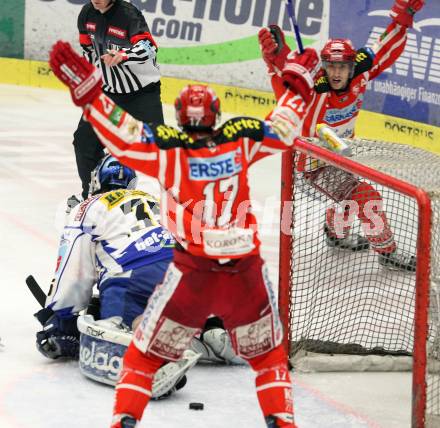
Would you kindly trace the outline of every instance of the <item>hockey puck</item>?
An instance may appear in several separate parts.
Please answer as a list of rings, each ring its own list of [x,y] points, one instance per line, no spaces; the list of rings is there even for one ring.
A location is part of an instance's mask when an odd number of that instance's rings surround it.
[[[202,403],[196,402],[192,402],[190,403],[189,404],[189,409],[196,410],[203,410],[204,408],[204,404]]]

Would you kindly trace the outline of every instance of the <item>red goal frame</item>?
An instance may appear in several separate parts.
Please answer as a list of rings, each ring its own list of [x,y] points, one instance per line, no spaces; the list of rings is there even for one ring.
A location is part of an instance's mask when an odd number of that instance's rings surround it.
[[[428,317],[430,278],[431,218],[432,214],[431,201],[427,192],[413,185],[384,173],[378,171],[313,144],[302,138],[297,138],[294,143],[293,148],[282,155],[281,187],[281,205],[280,224],[289,225],[293,231],[294,175],[294,158],[295,152],[303,153],[361,177],[371,180],[412,198],[416,200],[419,212],[418,220],[416,286],[414,332],[412,390],[412,428],[425,428],[425,415],[427,395],[425,375],[427,360],[426,344],[428,336]],[[289,308],[291,300],[291,287],[290,276],[292,261],[293,235],[285,233],[286,228],[281,226],[280,231],[279,274],[279,292],[278,301],[280,314],[285,333],[284,340],[285,349],[289,354],[291,338],[290,326],[291,322],[291,316]]]

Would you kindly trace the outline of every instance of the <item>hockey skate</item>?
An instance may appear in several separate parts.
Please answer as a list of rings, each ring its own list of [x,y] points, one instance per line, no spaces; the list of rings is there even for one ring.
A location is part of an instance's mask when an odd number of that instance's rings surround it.
[[[113,417],[111,428],[135,428],[137,425],[137,420],[133,417],[131,415],[125,414],[118,414]]]
[[[121,428],[135,428],[137,425],[137,420],[130,416],[124,416],[121,420]]]
[[[368,250],[370,245],[368,240],[364,237],[356,233],[352,234],[348,234],[347,236],[340,238],[331,236],[327,225],[324,225],[324,232],[326,236],[326,245],[332,248],[337,248],[343,250],[347,250],[355,252]]]
[[[265,420],[267,427],[268,428],[277,428],[282,426],[278,424],[279,419],[273,415],[269,415],[267,416],[266,416]],[[284,424],[283,426],[294,428],[296,428],[296,425],[292,422],[291,424],[287,425]],[[288,418],[291,415],[287,415]],[[284,422],[286,422],[285,419]]]
[[[395,250],[394,252],[389,253],[385,253],[379,254],[378,258],[379,264],[386,268],[393,270],[399,270],[409,272],[416,272],[416,260],[415,256]]]

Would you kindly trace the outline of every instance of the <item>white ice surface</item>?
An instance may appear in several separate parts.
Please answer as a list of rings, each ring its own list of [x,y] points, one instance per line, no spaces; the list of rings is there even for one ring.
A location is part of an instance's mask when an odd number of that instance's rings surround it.
[[[83,378],[74,362],[48,361],[36,351],[34,344],[38,323],[31,315],[40,308],[25,286],[24,278],[31,273],[43,284],[46,292],[55,265],[58,232],[66,197],[80,190],[71,140],[81,113],[70,101],[67,92],[0,85],[0,256],[1,270],[0,337],[5,346],[0,352],[0,428],[109,427],[114,389]],[[388,373],[345,373],[325,374],[294,374],[296,420],[299,427],[371,427],[398,428],[410,426],[410,374]],[[263,428],[264,424],[255,397],[252,372],[248,368],[197,366],[190,372],[187,387],[167,400],[152,403],[146,411],[141,427],[182,428]],[[263,161],[255,167],[251,177],[253,196],[260,208],[257,214],[263,222],[263,254],[268,263],[273,281],[277,279],[277,202],[279,191],[279,158],[275,157]],[[205,405],[205,411],[190,411],[187,404],[192,401],[202,401]],[[174,124],[172,107],[166,106],[166,115],[170,124]],[[149,186],[150,181],[142,179],[142,186]]]

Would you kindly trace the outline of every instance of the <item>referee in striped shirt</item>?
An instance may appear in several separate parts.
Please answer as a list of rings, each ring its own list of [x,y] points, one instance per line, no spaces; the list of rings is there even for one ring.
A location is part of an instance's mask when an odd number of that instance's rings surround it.
[[[104,92],[116,103],[137,119],[146,122],[164,123],[160,92],[160,73],[156,61],[157,46],[150,32],[147,24],[141,12],[133,5],[123,0],[91,0],[88,4],[84,5],[78,17],[79,40],[83,50],[84,56],[101,70],[102,74]],[[104,154],[102,146],[89,123],[81,119],[77,129],[74,134],[74,146],[78,172],[82,182],[82,195],[84,199],[88,197],[90,174]]]

